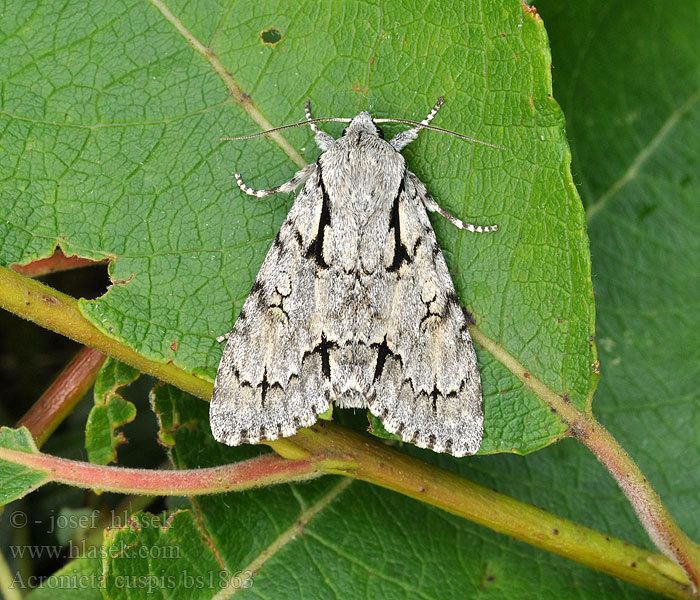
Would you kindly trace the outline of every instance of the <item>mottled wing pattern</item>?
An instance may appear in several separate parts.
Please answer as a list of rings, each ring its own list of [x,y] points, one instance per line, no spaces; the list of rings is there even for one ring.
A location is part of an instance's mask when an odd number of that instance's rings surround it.
[[[318,180],[318,173],[313,172],[297,198],[266,257],[251,291],[228,338],[216,379],[210,410],[210,420],[214,436],[218,441],[231,445],[277,439],[291,435],[300,428],[311,425],[329,406],[330,383],[327,375],[329,368],[328,346],[325,342],[321,325],[318,321],[315,295],[316,263],[304,256],[318,241],[318,233],[323,231],[323,196]]]
[[[457,297],[443,256],[438,246],[421,197],[426,191],[414,175],[407,172],[397,203],[398,219],[393,219],[395,237],[399,242],[387,258],[387,262],[396,264],[395,257],[401,257],[384,342],[378,347],[376,364],[366,366],[373,371],[374,390],[368,401],[371,412],[381,419],[385,428],[410,443],[459,456],[476,453],[480,445],[483,427],[480,378],[474,349],[467,327],[466,319]]]
[[[461,306],[425,209],[439,210],[417,177],[406,170],[399,143],[383,142],[368,113],[360,113],[337,141],[321,138],[322,154],[316,165],[303,171],[308,178],[268,254],[228,340],[217,374],[210,415],[214,438],[231,445],[288,436],[309,425],[334,402],[339,407],[369,408],[383,423],[386,429],[410,443],[459,456],[476,453],[480,445],[483,426],[480,380],[475,353]],[[292,187],[297,175],[288,184],[268,190],[255,190],[238,181],[243,192],[260,197]]]

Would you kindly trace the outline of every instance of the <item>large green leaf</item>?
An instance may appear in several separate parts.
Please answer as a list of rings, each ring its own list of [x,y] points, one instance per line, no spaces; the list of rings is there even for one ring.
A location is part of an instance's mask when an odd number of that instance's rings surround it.
[[[212,377],[221,353],[214,337],[229,330],[291,200],[279,198],[258,202],[242,196],[232,183],[231,172],[239,169],[253,186],[285,181],[296,167],[280,147],[266,140],[223,144],[220,136],[259,130],[251,115],[262,114],[274,125],[299,119],[304,99],[311,98],[318,114],[348,116],[366,108],[381,116],[421,118],[440,94],[447,98],[438,124],[507,148],[498,150],[427,132],[406,154],[410,165],[446,209],[480,223],[498,222],[502,231],[492,236],[469,235],[438,219],[434,223],[461,298],[483,331],[521,361],[536,376],[583,408],[587,406],[594,386],[593,309],[588,250],[581,205],[570,176],[563,117],[551,94],[548,45],[542,23],[516,0],[485,3],[341,2],[283,4],[248,0],[224,7],[212,2],[165,4],[154,2],[66,3],[57,14],[52,4],[24,5],[5,11],[0,67],[3,89],[3,141],[9,173],[2,185],[1,262],[25,262],[51,253],[57,241],[67,254],[112,258],[110,272],[114,284],[106,295],[81,307],[97,326],[147,355]],[[482,452],[532,451],[564,435],[564,425],[501,365],[484,352],[479,355],[485,388],[486,432]],[[287,137],[309,162],[318,155],[307,129],[292,130]],[[214,51],[205,56],[199,42]]]
[[[602,376],[596,407],[602,421],[632,454],[666,501],[683,528],[696,539],[700,539],[700,421],[698,381],[700,377],[700,275],[700,169],[700,44],[697,37],[700,21],[697,2],[686,0],[667,5],[649,0],[633,3],[619,2],[588,2],[573,9],[548,0],[540,8],[552,38],[557,96],[564,106],[575,159],[576,175],[588,208],[597,307]]]
[[[591,222],[603,379],[595,412],[640,462],[685,530],[699,538],[700,451],[698,447],[697,338],[698,327],[696,266],[700,258],[696,241],[698,182],[696,165],[700,150],[697,95],[700,67],[696,38],[700,25],[694,1],[687,0],[666,6],[652,1],[566,4],[541,0],[538,5],[552,38],[556,95],[565,107],[578,177],[589,206],[603,196],[608,198]],[[326,591],[351,581],[350,592],[391,597],[484,597],[533,598],[546,594],[560,598],[650,598],[637,589],[389,493],[353,482],[322,509],[298,536],[269,559],[252,585],[274,597],[298,597],[299,590]],[[583,448],[569,440],[525,457],[480,457],[466,461],[438,458],[441,464],[500,490],[636,543],[649,546],[646,536],[611,478]],[[232,566],[255,559],[246,530],[261,525],[261,545],[294,524],[288,507],[302,511],[298,496],[310,507],[327,497],[322,481],[306,485],[202,499],[205,509],[223,520],[212,527],[240,537],[238,550],[227,546]],[[193,401],[185,405],[201,413],[195,432],[169,424],[171,443],[186,433],[192,436],[176,443],[173,452],[179,465],[196,466],[233,460],[241,453],[206,445],[201,458],[193,456],[197,439],[208,445],[204,409]],[[356,549],[367,546],[375,564],[353,561]],[[314,569],[306,582],[300,580],[298,566]],[[321,542],[329,538],[335,547],[324,554]],[[387,566],[400,583],[385,578]]]
[[[700,262],[693,230],[697,223],[698,177],[688,165],[697,164],[700,148],[697,104],[692,98],[699,85],[700,55],[691,48],[700,24],[692,1],[679,2],[670,11],[651,1],[636,4],[592,2],[576,6],[542,0],[539,7],[552,37],[556,95],[564,102],[579,177],[589,205],[607,193],[610,199],[591,221],[601,343],[602,380],[596,412],[637,458],[684,528],[699,538],[700,452],[698,445],[697,347],[698,311],[691,310],[699,295],[691,266]],[[406,597],[406,583],[415,597],[537,598],[544,592],[558,598],[642,598],[649,594],[386,492],[353,483],[317,514],[300,535],[268,561],[252,584],[276,597],[298,597],[299,589],[328,591],[346,584],[358,594]],[[484,457],[462,462],[440,457],[440,463],[494,488],[641,545],[651,546],[616,484],[589,453],[574,441],[568,440],[526,457]],[[291,517],[282,518],[284,506],[304,510],[281,488],[253,493],[200,500],[206,515],[219,515],[224,523],[264,524],[261,545],[294,522]],[[182,440],[172,449],[180,466],[204,464],[192,456],[195,440]],[[292,495],[304,498],[306,508],[324,498],[321,481],[308,486],[295,486]],[[253,560],[250,538],[237,538],[240,564]],[[234,459],[230,451],[210,448],[204,453],[216,462]],[[204,408],[190,407],[201,412],[198,438],[206,443]],[[299,567],[315,569],[305,583],[297,575]],[[169,431],[176,437],[192,432],[169,423]],[[245,537],[248,527],[231,527],[224,532]],[[640,218],[635,211],[651,205],[656,208]],[[356,550],[367,547],[361,561],[353,560]],[[677,237],[671,244],[667,238],[671,223]],[[431,577],[442,579],[438,592],[431,585]],[[631,115],[648,115],[626,124]]]

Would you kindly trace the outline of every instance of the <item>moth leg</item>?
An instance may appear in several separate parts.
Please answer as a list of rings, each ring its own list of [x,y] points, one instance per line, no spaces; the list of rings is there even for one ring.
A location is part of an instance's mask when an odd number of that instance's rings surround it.
[[[215,338],[218,343],[222,343],[228,340],[231,334],[231,332],[229,332],[227,333],[222,335]]]
[[[285,193],[292,192],[310,176],[314,172],[316,165],[311,164],[306,166],[295,174],[289,181],[277,187],[266,189],[255,189],[250,187],[243,182],[240,173],[235,173],[234,176],[237,184],[242,191],[248,195],[261,198],[277,193]]]
[[[488,233],[498,231],[498,225],[490,225],[486,226],[476,225],[470,223],[466,223],[457,218],[444,209],[429,195],[425,187],[415,175],[409,172],[408,175],[409,178],[415,186],[416,194],[427,210],[431,212],[436,212],[445,218],[458,228],[477,233]]]
[[[411,142],[416,139],[421,129],[420,125],[415,127],[401,132],[389,141],[389,143],[395,150],[399,151]],[[428,125],[436,115],[444,102],[444,98],[440,97],[432,109],[428,114],[421,122],[422,125]]]
[[[315,137],[315,141],[321,151],[326,151],[334,145],[335,139],[329,134],[320,130],[316,124],[312,122],[311,102],[307,100],[304,106],[306,118]]]
[[[460,229],[464,229],[471,232],[478,233],[488,233],[498,231],[498,225],[494,225],[482,226],[464,222],[454,216],[439,206],[433,198],[426,194],[420,198],[427,210],[431,212],[436,212],[445,218]]]

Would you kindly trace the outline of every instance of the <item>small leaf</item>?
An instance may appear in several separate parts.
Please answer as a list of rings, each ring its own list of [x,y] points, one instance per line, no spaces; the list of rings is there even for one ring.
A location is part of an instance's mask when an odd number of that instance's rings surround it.
[[[322,413],[319,414],[318,417],[320,419],[331,421],[333,420],[333,415],[334,405],[330,404],[327,410]]]
[[[150,404],[159,422],[158,440],[166,447],[172,447],[175,443],[175,435],[181,424],[181,420],[176,401],[177,393],[174,387],[158,384],[150,391]]]
[[[117,460],[117,447],[126,441],[123,433],[118,431],[120,427],[133,421],[136,416],[136,409],[133,403],[124,399],[116,390],[134,382],[139,377],[139,373],[136,369],[108,357],[98,374],[94,387],[94,405],[87,419],[85,437],[85,444],[89,460],[97,464],[109,464]]]
[[[218,563],[211,549],[202,536],[191,511],[180,510],[175,512],[164,520],[152,514],[140,513],[133,516],[125,527],[106,530],[104,538],[105,598],[122,598],[126,589],[144,598],[156,593],[161,597],[191,599],[196,598],[209,599],[225,585],[228,579],[227,573]]]
[[[41,581],[41,585],[34,590],[27,596],[27,600],[104,600],[101,589],[103,580],[101,559],[93,556],[81,556],[69,562],[63,567]],[[27,580],[24,584],[30,584]],[[23,587],[33,587],[27,585]]]
[[[20,498],[47,482],[49,478],[46,473],[0,459],[0,505],[4,505],[12,501]],[[30,432],[26,428],[14,429],[7,427],[0,427],[0,448],[35,454],[39,453]]]
[[[385,429],[380,419],[374,415],[368,412],[369,430],[373,435],[382,439],[392,440],[396,441],[401,442],[401,438]]]

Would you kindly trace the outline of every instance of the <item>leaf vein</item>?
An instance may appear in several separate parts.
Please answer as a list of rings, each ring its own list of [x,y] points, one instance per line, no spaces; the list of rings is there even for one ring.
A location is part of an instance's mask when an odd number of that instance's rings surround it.
[[[172,13],[166,3],[161,0],[150,0],[151,4],[160,11],[163,16],[199,55],[207,61],[226,86],[235,102],[241,106],[248,114],[250,118],[264,130],[273,128],[271,124],[254,104],[248,94],[243,91],[232,75],[225,67],[217,55],[194,36],[185,26],[179,18]],[[302,166],[306,164],[304,160],[295,148],[279,133],[275,132],[268,135],[297,165]]]
[[[641,168],[679,122],[683,116],[689,112],[700,100],[700,88],[693,93],[683,103],[672,112],[657,132],[645,146],[641,148],[624,173],[594,202],[588,208],[587,213],[589,224],[601,210],[607,206],[613,196],[621,189],[637,177]]]
[[[295,523],[281,534],[268,546],[261,551],[242,571],[250,571],[255,575],[264,565],[269,560],[290,542],[296,539],[303,533],[309,534],[306,528],[310,521],[325,509],[352,484],[352,479],[342,479],[323,496],[306,510],[301,512]],[[215,600],[224,600],[233,596],[240,588],[229,587],[223,589],[215,596]]]

